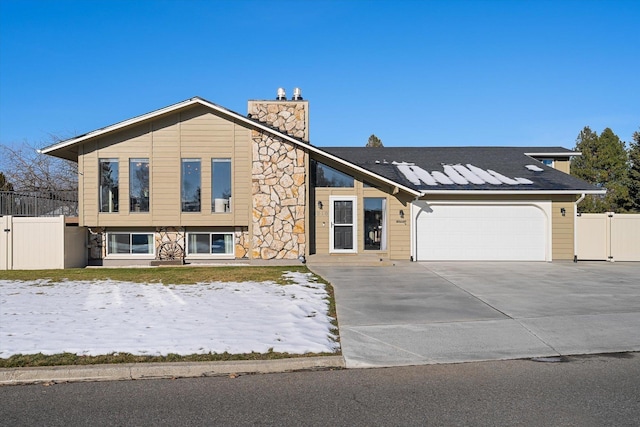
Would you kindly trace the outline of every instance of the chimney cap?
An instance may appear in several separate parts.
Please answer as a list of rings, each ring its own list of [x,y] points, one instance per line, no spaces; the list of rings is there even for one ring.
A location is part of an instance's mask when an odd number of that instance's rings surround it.
[[[298,101],[296,100],[302,100],[302,92],[300,88],[298,87],[297,87],[293,89],[293,93],[292,100]]]
[[[284,88],[280,87],[277,90],[277,95],[276,100],[286,100],[286,92]]]

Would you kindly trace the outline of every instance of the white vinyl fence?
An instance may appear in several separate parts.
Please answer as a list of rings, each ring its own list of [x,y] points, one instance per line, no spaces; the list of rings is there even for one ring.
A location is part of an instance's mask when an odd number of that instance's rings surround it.
[[[626,214],[604,213],[602,214],[580,214],[576,219],[576,254],[578,260],[636,261],[640,261],[640,214]]]
[[[24,217],[2,216],[0,220],[0,270],[37,269],[58,269],[80,267],[85,267],[87,262],[87,242],[86,227],[66,226],[64,216],[48,217]]]

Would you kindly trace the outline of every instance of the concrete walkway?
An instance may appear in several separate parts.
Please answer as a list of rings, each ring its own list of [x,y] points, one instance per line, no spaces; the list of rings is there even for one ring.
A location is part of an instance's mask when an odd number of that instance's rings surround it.
[[[640,351],[640,263],[562,263],[475,263],[407,263],[389,267],[311,266],[312,270],[332,283],[335,291],[342,348],[347,368],[377,367],[541,357],[576,354]]]

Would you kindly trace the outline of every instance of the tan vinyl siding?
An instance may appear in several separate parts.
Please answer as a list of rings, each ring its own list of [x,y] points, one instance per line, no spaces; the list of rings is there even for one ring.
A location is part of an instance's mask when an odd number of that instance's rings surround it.
[[[558,170],[567,174],[571,173],[570,172],[570,161],[567,159],[554,159],[554,168]]]
[[[574,248],[574,222],[575,218],[574,211],[574,204],[573,200],[568,200],[564,201],[556,201],[552,202],[552,259],[557,260],[569,260],[573,259],[575,253]],[[565,216],[562,216],[561,209],[565,208]]]
[[[248,212],[250,184],[250,137],[248,128],[213,112],[201,105],[164,116],[123,131],[118,132],[84,143],[80,150],[79,163],[83,171],[81,186],[82,211],[80,221],[88,226],[114,227],[169,226],[228,226],[248,226],[249,220]],[[129,158],[150,158],[150,213],[129,212],[128,179]],[[216,213],[211,212],[211,158],[232,158],[232,213]],[[117,158],[119,162],[119,213],[98,213],[98,158]],[[196,158],[201,160],[201,213],[181,213],[181,158]]]
[[[400,200],[397,196],[376,188],[363,188],[362,181],[355,181],[355,188],[315,188],[315,206],[309,208],[315,210],[315,244],[317,254],[329,254],[331,225],[330,210],[330,196],[357,196],[356,212],[357,218],[357,254],[379,254],[380,257],[395,260],[409,260],[411,251],[410,244],[410,208],[408,202]],[[364,197],[387,198],[387,249],[378,251],[364,250]],[[404,210],[405,218],[400,218],[399,211]],[[318,209],[318,202],[322,202],[323,208]]]

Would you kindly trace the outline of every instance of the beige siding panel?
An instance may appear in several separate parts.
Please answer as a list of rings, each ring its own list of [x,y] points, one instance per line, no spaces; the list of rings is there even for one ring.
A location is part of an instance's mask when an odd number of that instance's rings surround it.
[[[567,174],[571,173],[570,172],[570,163],[569,161],[564,159],[562,160],[555,159],[554,162],[554,168],[558,170]]]
[[[570,201],[554,201],[552,204],[552,259],[557,260],[572,260],[575,254],[574,247],[574,203]],[[561,211],[563,207],[565,210],[565,216],[562,216]]]
[[[315,188],[315,206],[309,207],[315,210],[315,248],[317,254],[329,254],[330,232],[331,232],[330,201],[330,196],[357,196],[357,208],[358,234],[357,239],[358,254],[378,254],[382,257],[388,257],[395,260],[409,260],[411,251],[410,234],[410,211],[408,203],[379,189],[371,188],[363,189],[361,183],[357,182],[355,188]],[[387,199],[387,224],[388,228],[387,249],[382,251],[376,251],[364,250],[364,197],[379,197]],[[405,218],[400,218],[400,209],[404,210]],[[323,208],[318,209],[318,202],[322,202]]]
[[[83,145],[79,162],[82,162],[83,174],[82,186],[80,192],[79,197],[82,201],[82,213],[80,213],[79,224],[85,226],[94,227],[98,225],[98,189],[99,185],[98,180],[98,162],[97,143],[91,142]]]

